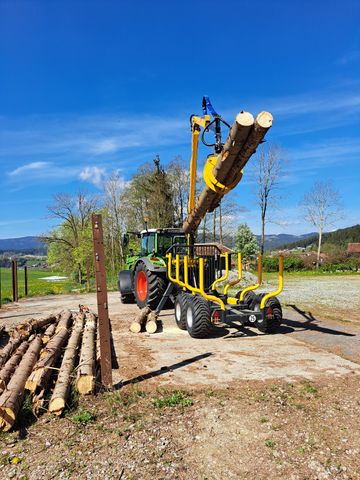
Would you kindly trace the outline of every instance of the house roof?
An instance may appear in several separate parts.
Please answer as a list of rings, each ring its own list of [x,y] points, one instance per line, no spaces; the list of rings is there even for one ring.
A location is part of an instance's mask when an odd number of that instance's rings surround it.
[[[360,253],[360,243],[350,243],[349,242],[347,251],[350,253]]]

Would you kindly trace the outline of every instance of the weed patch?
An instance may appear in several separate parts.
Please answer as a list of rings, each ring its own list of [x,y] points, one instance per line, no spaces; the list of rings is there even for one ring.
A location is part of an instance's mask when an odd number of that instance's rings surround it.
[[[176,391],[171,394],[163,396],[162,398],[156,398],[152,399],[152,403],[158,408],[171,407],[181,406],[186,407],[193,405],[193,399],[189,398],[187,393],[179,391]]]

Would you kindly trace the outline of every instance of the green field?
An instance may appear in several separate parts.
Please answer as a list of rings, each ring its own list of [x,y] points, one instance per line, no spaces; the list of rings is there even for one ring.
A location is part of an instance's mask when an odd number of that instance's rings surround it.
[[[70,293],[74,291],[80,291],[80,286],[68,278],[63,281],[52,282],[41,280],[41,278],[55,275],[62,276],[66,276],[59,272],[52,272],[44,270],[36,270],[28,269],[28,296],[32,296],[47,295],[63,293]],[[1,278],[1,299],[2,303],[12,302],[12,287],[11,268],[1,268],[0,274]],[[25,289],[24,270],[19,268],[18,273],[18,296],[20,298],[25,296]]]

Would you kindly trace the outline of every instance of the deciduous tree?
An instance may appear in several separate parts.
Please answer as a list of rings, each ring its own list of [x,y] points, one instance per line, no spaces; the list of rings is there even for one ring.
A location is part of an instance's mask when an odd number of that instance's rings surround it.
[[[303,213],[305,221],[316,228],[318,232],[318,243],[316,267],[319,268],[323,232],[325,228],[334,225],[342,216],[342,209],[340,203],[340,196],[338,192],[334,190],[329,182],[316,182],[313,186],[310,191],[306,193],[300,203]]]

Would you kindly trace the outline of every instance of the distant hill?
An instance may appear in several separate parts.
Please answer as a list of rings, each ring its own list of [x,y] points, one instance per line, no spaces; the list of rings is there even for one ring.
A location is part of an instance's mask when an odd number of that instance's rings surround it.
[[[270,235],[265,235],[265,250],[272,250],[277,249],[285,245],[305,241],[306,243],[306,239],[310,237],[310,238],[316,235],[312,232],[307,234],[299,235],[284,234]],[[257,239],[260,245],[261,236],[257,235]]]
[[[354,225],[354,226],[336,230],[337,231],[329,232],[324,234],[322,244],[330,244],[345,250],[347,249],[348,243],[353,243],[360,242],[360,225]],[[318,234],[312,234],[305,238],[296,240],[289,242],[284,243],[277,248],[287,248],[306,247],[312,244],[316,244],[318,241]]]
[[[47,250],[46,246],[38,237],[32,236],[25,237],[5,239],[0,239],[0,253],[11,253],[34,254],[45,255]]]

